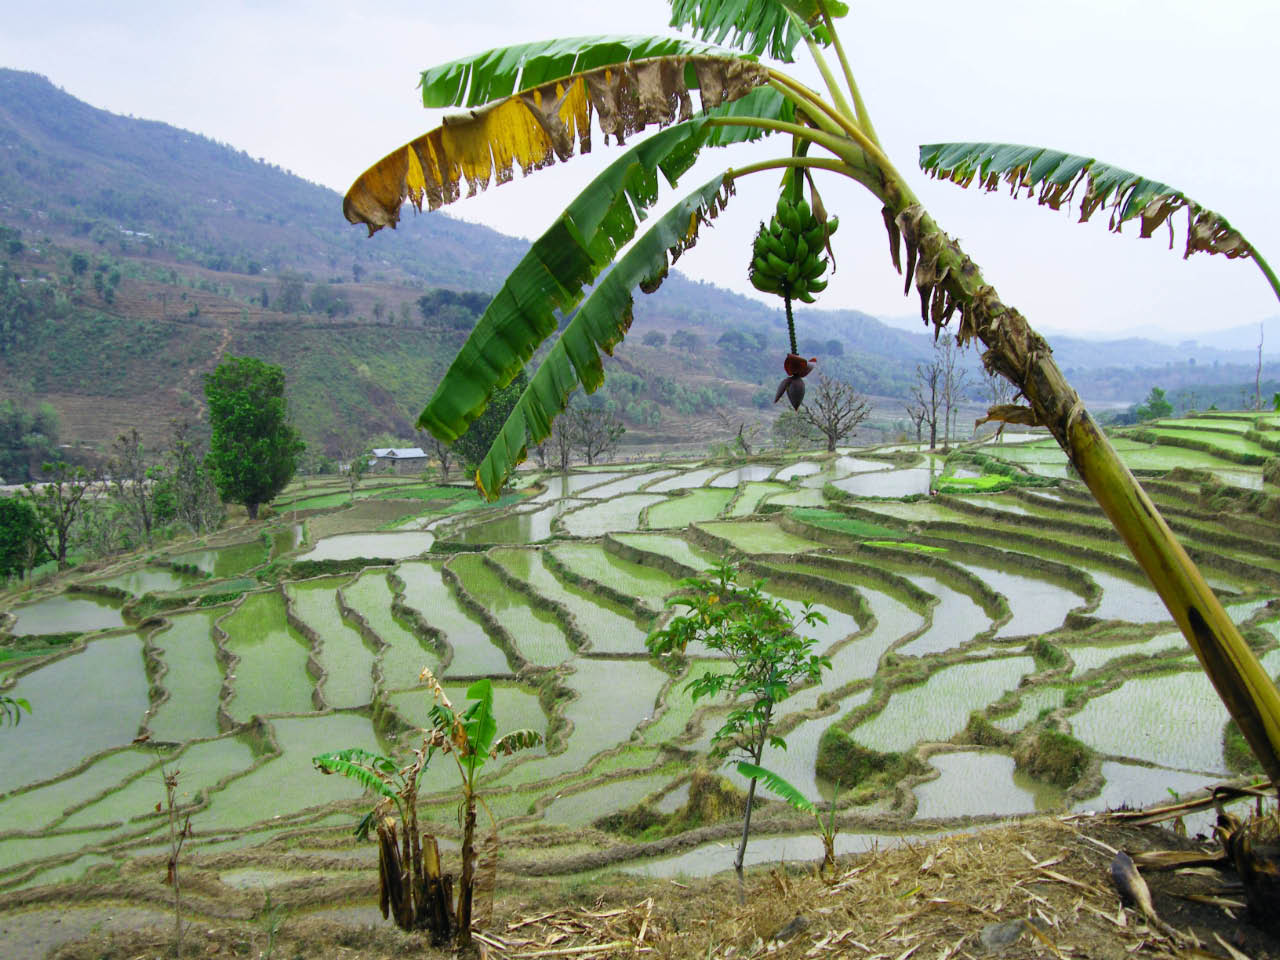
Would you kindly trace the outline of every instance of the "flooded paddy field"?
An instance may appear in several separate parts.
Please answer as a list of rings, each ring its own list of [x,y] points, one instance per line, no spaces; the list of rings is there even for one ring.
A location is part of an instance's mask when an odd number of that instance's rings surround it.
[[[547,737],[538,750],[493,762],[484,786],[504,839],[503,863],[516,872],[533,862],[520,838],[537,835],[539,869],[571,874],[592,869],[583,856],[597,853],[619,868],[664,875],[724,870],[733,854],[716,842],[641,858],[638,844],[685,815],[694,771],[710,769],[740,791],[746,783],[708,751],[728,703],[690,698],[690,678],[729,667],[702,648],[669,665],[650,659],[644,638],[666,622],[682,576],[707,571],[725,554],[742,558],[767,593],[797,614],[806,600],[827,620],[808,631],[832,667],[777,708],[788,751],[767,750],[763,761],[815,799],[836,800],[851,824],[839,846],[890,845],[904,831],[965,826],[974,819],[1154,801],[1236,772],[1225,739],[1226,713],[1151,588],[1125,568],[1124,555],[1052,442],[1022,438],[978,450],[1021,479],[1005,492],[930,496],[939,476],[979,479],[990,468],[912,449],[881,459],[862,451],[735,463],[640,464],[526,477],[497,507],[481,506],[465,489],[386,481],[352,499],[345,485],[299,487],[286,506],[311,512],[111,569],[69,583],[96,592],[48,592],[6,601],[0,636],[5,692],[31,700],[32,713],[0,737],[0,888],[23,894],[44,884],[115,875],[159,851],[160,763],[180,771],[182,809],[191,816],[190,862],[247,883],[285,836],[329,857],[356,856],[351,829],[371,802],[352,782],[314,772],[313,755],[354,746],[404,759],[418,743],[433,700],[419,673],[429,667],[457,703],[474,677],[494,679],[499,730],[530,727]],[[1262,553],[1240,547],[1237,529],[1194,501],[1199,483],[1175,479],[1157,490],[1200,551],[1219,548],[1232,565],[1210,577],[1270,671],[1280,670],[1275,575]],[[1036,778],[1014,761],[1018,745],[1051,729],[1080,741],[1086,774],[1066,786]],[[1130,439],[1119,444],[1123,458],[1147,473],[1179,467],[1252,477],[1258,469],[1200,451]],[[811,855],[805,824],[768,796],[749,856]],[[841,741],[881,758],[901,775],[840,786],[818,771]],[[455,771],[439,760],[424,780],[424,807],[452,841]],[[1225,450],[1243,449],[1245,429],[1202,430],[1199,418],[1162,429],[1208,435]],[[407,503],[419,493],[419,513],[353,512],[385,496]],[[341,881],[317,870],[318,890]]]

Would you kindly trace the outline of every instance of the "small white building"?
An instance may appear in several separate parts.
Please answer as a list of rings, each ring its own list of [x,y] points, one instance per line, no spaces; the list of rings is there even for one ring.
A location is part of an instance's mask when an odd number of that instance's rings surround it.
[[[427,469],[428,463],[428,455],[422,448],[375,448],[371,451],[373,458],[372,469],[389,471],[401,474],[421,472]]]

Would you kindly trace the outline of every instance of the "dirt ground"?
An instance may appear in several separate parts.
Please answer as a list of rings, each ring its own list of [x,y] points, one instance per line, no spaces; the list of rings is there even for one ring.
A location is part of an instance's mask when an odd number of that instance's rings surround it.
[[[869,960],[948,960],[990,957],[1223,957],[1225,960],[1280,960],[1280,941],[1252,923],[1232,872],[1203,867],[1142,871],[1152,891],[1158,922],[1122,905],[1108,871],[1117,849],[1139,855],[1152,850],[1218,850],[1206,841],[1187,840],[1163,829],[1129,826],[1104,817],[1043,818],[972,831],[841,860],[833,877],[819,878],[811,864],[767,865],[748,872],[742,893],[732,872],[701,880],[653,879],[615,873],[562,879],[500,877],[493,918],[483,926],[473,954],[495,960],[541,960],[541,958],[634,957],[706,959],[851,957]],[[348,886],[349,901],[306,912],[291,908],[288,890],[270,905],[262,896],[256,910],[220,909],[213,890],[193,890],[198,910],[185,934],[184,957],[377,958],[447,956],[453,952],[432,949],[423,937],[405,935],[377,915],[375,902]],[[49,956],[58,960],[139,960],[173,956],[173,919],[151,904],[145,910],[111,899],[96,899],[81,883],[54,889],[56,893],[37,907],[11,913],[0,909],[0,942],[11,960]],[[109,898],[124,891],[105,883],[96,895]],[[71,909],[57,905],[57,890],[65,889]]]

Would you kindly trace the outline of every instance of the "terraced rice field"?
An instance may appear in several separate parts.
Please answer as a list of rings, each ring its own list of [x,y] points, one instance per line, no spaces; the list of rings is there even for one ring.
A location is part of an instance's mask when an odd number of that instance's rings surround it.
[[[723,549],[746,558],[768,593],[796,611],[808,599],[827,620],[808,631],[833,665],[819,684],[796,690],[778,709],[790,749],[764,759],[809,795],[830,799],[833,788],[815,773],[822,735],[836,723],[863,747],[922,757],[911,786],[840,801],[854,818],[958,824],[974,817],[1158,800],[1228,772],[1222,737],[1226,714],[1151,590],[1106,558],[1125,556],[1051,441],[986,445],[980,452],[1061,484],[944,500],[923,497],[935,475],[978,476],[982,465],[921,455],[901,467],[858,451],[738,464],[618,465],[538,478],[495,508],[471,510],[462,490],[450,508],[389,534],[375,511],[363,530],[340,484],[299,488],[290,505],[333,511],[226,536],[231,545],[172,550],[159,564],[126,563],[86,581],[112,595],[61,592],[8,603],[0,627],[0,674],[34,709],[0,738],[0,889],[13,890],[120,868],[159,849],[160,763],[182,770],[182,803],[192,816],[191,862],[218,853],[220,875],[263,842],[297,833],[311,849],[340,851],[369,800],[350,781],[315,774],[310,757],[326,750],[356,746],[404,757],[428,722],[432,695],[418,680],[423,666],[442,674],[447,695],[460,702],[472,677],[494,677],[500,728],[531,727],[550,739],[528,755],[496,760],[487,779],[490,807],[510,836],[535,823],[543,862],[630,840],[581,829],[643,802],[659,817],[676,812],[687,798],[689,771],[704,763],[726,702],[693,702],[685,687],[694,672],[729,668],[700,648],[667,669],[649,658],[644,638],[664,620],[681,576],[710,569]],[[1237,566],[1210,575],[1272,672],[1279,669],[1273,536],[1263,524],[1248,542],[1217,548]],[[1102,789],[1051,787],[1016,770],[1009,746],[975,749],[962,736],[975,711],[1011,737],[1051,724],[1078,737],[1091,752]],[[1197,502],[1200,479],[1155,488],[1200,551],[1243,534]],[[1138,470],[1190,468],[1254,478],[1261,471],[1203,452],[1122,439],[1120,453]],[[1157,426],[1165,435],[1207,437],[1224,451],[1249,449],[1253,419],[1210,424],[1195,418]],[[453,770],[438,762],[424,779],[425,807],[447,824],[453,815]],[[701,848],[633,868],[656,872],[724,868],[728,854]],[[801,839],[757,837],[752,856],[806,847]],[[413,484],[387,484],[361,496],[410,495]],[[844,842],[854,846],[884,835],[853,830]]]

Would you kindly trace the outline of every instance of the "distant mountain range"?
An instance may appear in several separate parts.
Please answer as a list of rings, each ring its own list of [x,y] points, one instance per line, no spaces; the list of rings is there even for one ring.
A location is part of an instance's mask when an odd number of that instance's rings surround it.
[[[17,282],[0,285],[0,398],[48,399],[63,412],[67,438],[105,444],[117,430],[136,424],[155,437],[170,417],[201,415],[200,377],[224,351],[253,353],[286,365],[295,414],[305,434],[333,452],[362,436],[412,437],[412,422],[474,318],[474,311],[441,298],[418,302],[431,289],[492,293],[527,248],[526,242],[440,213],[406,214],[395,237],[372,242],[343,219],[339,195],[234,148],[165,124],[116,115],[88,106],[36,74],[0,69],[0,222],[11,241],[0,245],[0,267]],[[633,333],[610,364],[648,386],[618,400],[633,437],[660,442],[708,422],[718,405],[752,412],[777,381],[785,339],[783,310],[673,272],[656,294],[637,297]],[[1142,339],[1106,342],[1054,335],[1054,353],[1085,397],[1124,403],[1139,398],[1155,383],[1178,386],[1252,374],[1257,330],[1243,325],[1193,349]],[[807,348],[822,351],[826,369],[885,399],[907,396],[917,364],[929,357],[933,339],[919,323],[884,322],[858,311],[805,308]],[[700,345],[695,351],[637,344],[648,330],[694,332]],[[1280,317],[1267,331],[1267,353],[1280,349]],[[744,352],[735,334],[755,334],[759,350]]]

